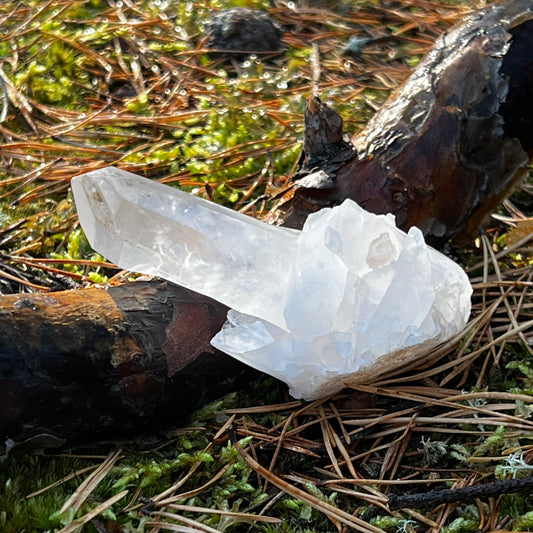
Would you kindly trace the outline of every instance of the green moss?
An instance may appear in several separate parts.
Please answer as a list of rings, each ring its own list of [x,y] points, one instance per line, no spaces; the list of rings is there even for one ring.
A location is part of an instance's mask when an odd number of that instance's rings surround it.
[[[474,533],[479,531],[479,521],[460,517],[452,521],[453,522],[446,527],[442,529],[443,533]]]
[[[38,496],[27,498],[28,495],[53,483],[65,476],[90,464],[89,460],[34,456],[23,452],[11,454],[7,459],[0,460],[0,529],[5,533],[37,532],[48,531],[61,527],[61,519],[53,515],[72,493],[76,484],[75,479],[60,486],[49,490]]]
[[[516,519],[514,528],[518,531],[531,531],[533,528],[533,511],[530,511],[520,516]]]
[[[381,516],[372,521],[374,525],[382,529],[387,532],[406,533],[409,531],[409,527],[416,526],[417,522],[411,519],[389,516]]]

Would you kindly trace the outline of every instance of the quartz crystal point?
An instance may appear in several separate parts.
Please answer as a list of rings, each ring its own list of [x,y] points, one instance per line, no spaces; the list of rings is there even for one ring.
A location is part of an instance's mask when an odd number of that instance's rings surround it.
[[[107,167],[72,179],[72,188],[81,224],[92,247],[122,268],[129,270],[157,276],[208,296],[242,312],[260,317],[280,327],[286,327],[283,312],[289,291],[289,277],[295,253],[294,248],[298,232],[290,229],[273,228],[262,222],[179,190],[113,167]]]
[[[372,215],[348,199],[342,205],[311,214],[301,232],[272,226],[178,190],[115,168],[106,168],[73,178],[72,187],[81,223],[92,246],[122,268],[159,276],[213,298],[231,307],[226,324],[212,340],[214,346],[248,364],[288,383],[294,397],[312,399],[336,392],[351,383],[366,381],[412,360],[462,330],[469,316],[471,287],[465,272],[451,260],[425,244],[421,232],[415,227],[406,234],[396,227],[393,215]]]

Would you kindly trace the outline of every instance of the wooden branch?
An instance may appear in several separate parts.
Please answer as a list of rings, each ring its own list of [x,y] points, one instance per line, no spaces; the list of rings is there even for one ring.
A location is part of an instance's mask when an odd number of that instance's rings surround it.
[[[464,502],[469,502],[479,498],[497,497],[503,494],[516,493],[520,492],[530,494],[533,483],[533,476],[523,478],[495,481],[463,488],[451,489],[434,490],[423,493],[413,494],[393,494],[389,495],[388,505],[390,510],[395,510],[405,508],[431,507],[449,503]]]
[[[286,226],[300,228],[309,214],[324,207],[336,205],[349,197],[373,213],[394,213],[399,226],[406,230],[416,224],[433,243],[442,242],[459,233],[469,235],[523,179],[533,146],[533,18],[530,0],[512,0],[493,5],[442,37],[404,85],[372,119],[365,130],[352,139],[354,153],[349,157],[348,149],[339,143],[339,121],[334,119],[331,109],[310,99],[305,124],[325,124],[320,132],[307,127],[305,143],[312,150],[303,157],[303,165],[287,198],[280,220]],[[317,163],[317,151],[330,156]]]
[[[74,290],[54,293],[9,295],[0,298],[0,437],[20,443],[30,438],[29,446],[45,447],[65,439],[93,438],[99,435],[122,436],[129,430],[137,431],[149,425],[154,427],[186,420],[192,411],[236,388],[241,380],[249,380],[258,373],[211,347],[210,339],[220,330],[228,308],[208,298],[165,282],[137,282],[104,289]]]

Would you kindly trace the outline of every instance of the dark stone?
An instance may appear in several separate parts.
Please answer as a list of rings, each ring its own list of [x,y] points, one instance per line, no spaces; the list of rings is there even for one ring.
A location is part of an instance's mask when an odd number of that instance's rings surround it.
[[[206,24],[206,33],[208,37],[207,46],[228,57],[240,57],[254,53],[272,53],[279,52],[282,48],[281,38],[284,33],[280,26],[273,22],[267,12],[244,8],[231,8],[214,13]]]

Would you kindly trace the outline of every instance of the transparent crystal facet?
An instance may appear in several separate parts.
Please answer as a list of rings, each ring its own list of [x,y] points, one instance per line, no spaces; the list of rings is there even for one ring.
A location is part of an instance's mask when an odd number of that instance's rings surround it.
[[[295,251],[294,244],[299,233],[295,230],[277,228],[274,239],[271,227],[259,221],[176,189],[110,166],[72,179],[72,187],[81,224],[93,248],[124,269],[158,276],[211,297],[229,306],[284,327],[283,311],[289,290],[289,279]]]
[[[254,219],[175,189],[114,168],[106,168],[73,178],[72,186],[81,223],[92,246],[122,268],[159,276],[211,297],[231,307],[226,324],[211,342],[215,347],[288,383],[294,396],[311,399],[335,392],[351,383],[364,380],[405,363],[454,335],[464,327],[470,312],[471,286],[465,273],[457,264],[425,244],[421,232],[415,227],[406,234],[395,227],[393,215],[372,215],[348,199],[340,206],[311,214],[302,231],[270,226]]]

